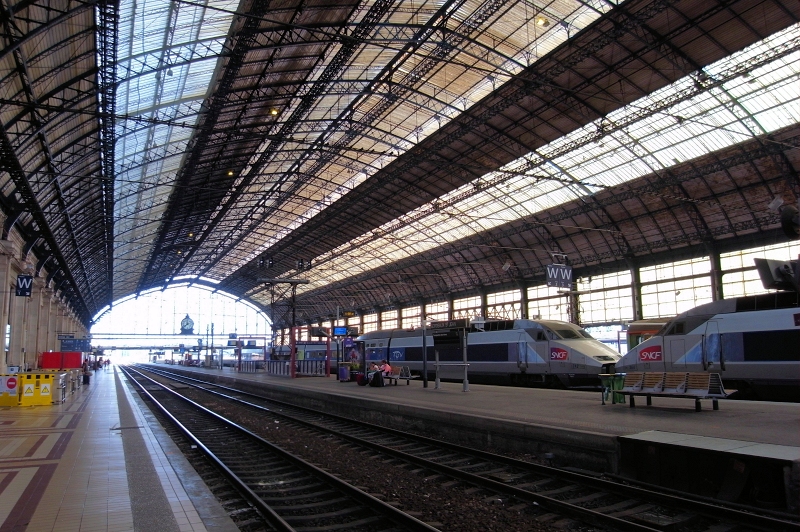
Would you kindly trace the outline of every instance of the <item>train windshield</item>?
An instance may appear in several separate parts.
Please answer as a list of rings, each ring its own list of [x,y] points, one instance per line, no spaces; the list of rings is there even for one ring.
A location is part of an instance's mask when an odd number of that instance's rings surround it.
[[[548,322],[543,324],[551,339],[594,339],[587,331],[576,325],[564,322]]]

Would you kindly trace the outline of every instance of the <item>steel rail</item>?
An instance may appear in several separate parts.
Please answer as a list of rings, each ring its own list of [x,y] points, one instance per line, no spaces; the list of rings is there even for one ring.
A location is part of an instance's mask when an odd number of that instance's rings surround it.
[[[123,371],[136,373],[151,384],[157,386],[166,393],[187,403],[197,410],[219,422],[223,423],[262,445],[281,458],[305,470],[315,477],[330,485],[349,496],[360,504],[386,516],[396,524],[400,524],[410,531],[439,532],[438,529],[366,493],[361,490],[267,441],[238,424],[181,395],[135,369],[124,366]],[[281,530],[295,530],[283,518],[268,505],[250,488],[187,428],[171,415],[160,402],[135,379],[131,378],[153,403],[182,429],[180,430],[198,444],[198,448],[221,466],[226,475],[238,486],[245,486],[244,493],[250,501],[260,509],[266,509],[265,516],[277,518]]]
[[[441,449],[445,449],[568,482],[574,483],[622,496],[641,499],[687,510],[726,521],[771,530],[800,531],[800,522],[772,515],[758,514],[742,509],[741,504],[734,507],[680,495],[673,491],[655,491],[649,487],[622,484],[617,480],[609,480],[544,465],[521,461],[507,457],[386,427],[371,426],[369,430],[381,432]],[[187,376],[147,368],[152,371],[195,387],[204,391],[258,410],[267,411],[272,415],[288,419],[312,428],[328,432],[336,436],[395,456],[402,459],[472,483],[483,483],[498,492],[504,493],[564,512],[579,508],[578,515],[583,519],[611,521],[603,524],[622,530],[654,530],[641,525],[565,503],[499,482],[443,465],[364,439],[364,435],[354,435],[297,418],[283,411],[279,412],[205,387],[211,386],[242,396],[250,397],[298,410],[317,418],[323,417],[351,425],[354,420],[332,414],[322,414],[318,411],[218,384],[204,381]],[[360,431],[364,431],[364,426],[359,426]]]

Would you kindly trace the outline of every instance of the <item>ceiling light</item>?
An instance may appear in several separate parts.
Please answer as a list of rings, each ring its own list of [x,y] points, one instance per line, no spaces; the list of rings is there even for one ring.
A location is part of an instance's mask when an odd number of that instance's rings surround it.
[[[234,174],[235,173],[231,170],[230,169],[227,173],[228,176],[233,176]]]
[[[278,109],[277,108],[273,108],[270,110],[270,114],[273,116],[277,116],[279,113]]]
[[[540,16],[536,18],[536,25],[544,27],[546,27],[550,25],[550,21],[545,17],[544,16]]]
[[[502,267],[502,269],[505,273],[506,272],[510,269],[511,265],[511,261],[510,260],[506,260]]]

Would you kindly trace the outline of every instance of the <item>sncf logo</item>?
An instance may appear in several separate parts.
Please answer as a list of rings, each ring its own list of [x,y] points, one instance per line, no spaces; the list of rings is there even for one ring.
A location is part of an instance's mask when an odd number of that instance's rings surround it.
[[[557,360],[562,361],[568,359],[568,353],[566,350],[554,347],[550,351],[550,360]]]
[[[639,360],[643,362],[659,362],[663,360],[662,353],[662,348],[659,346],[653,346],[641,349],[639,353]]]

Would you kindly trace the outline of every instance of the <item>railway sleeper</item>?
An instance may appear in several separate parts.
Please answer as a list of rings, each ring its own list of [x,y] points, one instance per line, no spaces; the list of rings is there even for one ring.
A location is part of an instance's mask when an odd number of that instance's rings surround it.
[[[687,525],[696,520],[699,516],[694,513],[683,513],[678,515],[672,516],[646,511],[641,513],[635,514],[628,516],[629,520],[638,522],[646,525],[658,527],[659,529],[666,530],[681,526]]]

